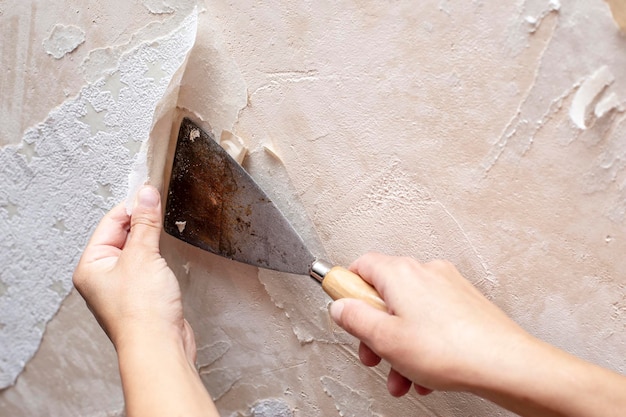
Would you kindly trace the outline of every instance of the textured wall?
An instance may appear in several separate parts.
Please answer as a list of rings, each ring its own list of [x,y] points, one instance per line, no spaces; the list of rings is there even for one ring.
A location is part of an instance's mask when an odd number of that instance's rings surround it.
[[[162,184],[174,106],[193,114],[217,135],[225,128],[243,138],[250,151],[244,165],[305,229],[313,229],[335,263],[346,264],[369,248],[427,259],[444,256],[529,331],[579,356],[621,372],[626,371],[626,277],[624,219],[626,214],[625,159],[626,42],[604,1],[521,0],[514,2],[479,1],[317,2],[201,2],[196,32],[192,1],[110,2],[103,6],[75,0],[59,5],[11,0],[0,4],[1,44],[0,213],[0,341],[0,415],[119,415],[123,406],[113,349],[71,286],[71,271],[90,232],[103,211],[128,194],[128,173],[141,171],[142,163],[134,163],[145,139],[152,182]],[[367,416],[508,415],[485,402],[467,395],[443,393],[392,400],[386,393],[383,370],[363,369],[356,358],[354,341],[330,322],[326,309],[328,299],[311,279],[264,271],[223,260],[163,235],[162,249],[184,288],[186,313],[196,332],[202,377],[225,416],[278,414]],[[273,147],[280,161],[267,154],[263,146]]]

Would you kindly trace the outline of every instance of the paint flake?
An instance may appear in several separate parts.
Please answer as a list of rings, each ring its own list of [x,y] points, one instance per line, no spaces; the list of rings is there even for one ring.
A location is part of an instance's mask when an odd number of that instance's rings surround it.
[[[222,147],[237,163],[242,164],[243,161],[247,153],[247,149],[242,139],[231,132],[224,130],[220,137],[220,144]]]
[[[176,221],[175,224],[177,227],[179,231],[179,233],[182,233],[185,229],[186,225],[186,221]]]
[[[582,82],[575,95],[570,108],[569,115],[571,119],[578,128],[584,130],[587,128],[586,121],[590,108],[595,101],[604,90],[608,86],[613,83],[614,79],[613,75],[607,66],[603,66]]]
[[[80,28],[76,26],[67,26],[60,24],[54,25],[54,27],[49,37],[43,41],[43,46],[46,52],[56,59],[60,59],[67,54],[73,51],[85,41],[85,32]]]
[[[197,129],[192,129],[189,134],[189,140],[192,142],[196,141],[194,140],[200,137],[200,131]]]
[[[262,146],[264,151],[274,158],[275,159],[280,162],[282,162],[281,158],[280,157],[271,144],[263,144]]]
[[[621,111],[622,107],[620,101],[615,93],[611,93],[606,97],[598,102],[594,109],[594,113],[597,118],[601,118],[602,117],[614,109]]]

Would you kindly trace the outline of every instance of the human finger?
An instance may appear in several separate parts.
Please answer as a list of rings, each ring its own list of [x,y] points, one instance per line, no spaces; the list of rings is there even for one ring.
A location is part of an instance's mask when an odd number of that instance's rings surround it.
[[[330,310],[331,316],[335,322],[348,332],[359,339],[378,355],[387,359],[394,354],[397,349],[398,332],[400,324],[400,318],[379,310],[361,300],[346,298],[335,300],[331,305]]]
[[[390,394],[395,397],[400,397],[406,394],[410,390],[412,383],[412,381],[402,375],[393,368],[391,368],[388,375],[387,383],[387,387]]]
[[[420,268],[420,264],[412,258],[402,257],[390,256],[375,252],[369,252],[359,258],[350,265],[350,270],[375,287],[385,301],[389,306],[389,283],[392,282],[396,283],[400,280],[404,280],[416,274],[416,268]],[[393,277],[393,281],[388,279]]]
[[[432,389],[426,388],[421,385],[415,383],[413,384],[416,391],[419,395],[424,396],[431,394],[433,391]]]
[[[124,204],[120,203],[105,215],[96,228],[83,254],[82,261],[89,263],[108,257],[119,255],[119,253],[124,246],[128,233],[130,222],[129,216],[126,213]]]
[[[360,341],[359,348],[359,358],[364,365],[371,367],[378,365],[382,359],[377,354],[364,343]]]
[[[377,252],[367,252],[352,262],[348,268],[351,271],[361,276],[368,283],[373,285],[374,283],[372,279],[373,273],[373,266],[378,265],[382,263],[386,263],[388,256],[384,254]]]
[[[158,251],[159,245],[159,241],[162,228],[160,195],[156,188],[149,186],[144,186],[138,192],[130,221],[130,232],[127,244],[132,253],[137,246],[149,247]]]

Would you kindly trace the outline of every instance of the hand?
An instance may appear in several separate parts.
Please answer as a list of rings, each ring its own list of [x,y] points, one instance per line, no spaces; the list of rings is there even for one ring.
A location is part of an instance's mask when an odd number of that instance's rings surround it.
[[[358,352],[364,365],[374,366],[384,357],[393,367],[388,378],[388,387],[391,394],[398,396],[405,394],[413,382],[420,393],[424,394],[434,389],[468,391],[490,400],[520,415],[538,417],[557,417],[621,416],[626,408],[626,377],[577,358],[529,335],[490,302],[448,262],[438,261],[421,264],[411,258],[400,258],[371,253],[355,261],[350,269],[376,288],[388,306],[389,313],[382,312],[359,300],[341,299],[331,304],[331,315],[338,324],[362,341]]]
[[[388,391],[395,396],[401,396],[407,393],[413,382],[418,393],[425,395],[434,390],[469,390],[477,384],[481,378],[491,378],[484,370],[492,369],[494,359],[512,349],[519,340],[527,337],[526,333],[489,301],[448,262],[438,261],[422,264],[410,258],[393,257],[370,252],[353,263],[349,268],[375,287],[382,296],[390,310],[388,314],[372,308],[362,301],[351,299],[336,300],[331,306],[331,315],[338,324],[362,341],[359,348],[360,359],[366,366],[376,366],[383,357],[391,364],[392,369],[388,377]]]
[[[100,324],[118,350],[126,344],[130,344],[149,333],[151,339],[166,338],[182,340],[187,358],[193,364],[195,360],[196,350],[193,332],[183,316],[180,288],[176,278],[159,253],[159,240],[162,227],[160,195],[154,187],[146,186],[140,190],[131,216],[127,215],[123,204],[118,205],[106,215],[96,229],[78,264],[73,277],[74,284]]]
[[[74,284],[117,350],[127,417],[146,416],[158,417],[177,415],[218,417],[218,413],[195,368],[196,346],[192,329],[183,317],[180,287],[174,275],[159,252],[159,241],[162,228],[160,195],[154,187],[146,186],[139,191],[132,215],[127,216],[124,205],[120,204],[107,214],[96,229],[74,273]]]

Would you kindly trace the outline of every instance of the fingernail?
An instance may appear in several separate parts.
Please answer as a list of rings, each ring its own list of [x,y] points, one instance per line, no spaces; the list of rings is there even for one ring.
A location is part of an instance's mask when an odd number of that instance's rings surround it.
[[[160,195],[154,187],[148,186],[144,186],[139,190],[137,197],[137,205],[150,208],[156,207],[158,204],[160,199]]]
[[[331,303],[329,308],[330,314],[333,320],[337,323],[339,323],[341,318],[342,312],[344,308],[344,303],[342,300],[338,300]]]

